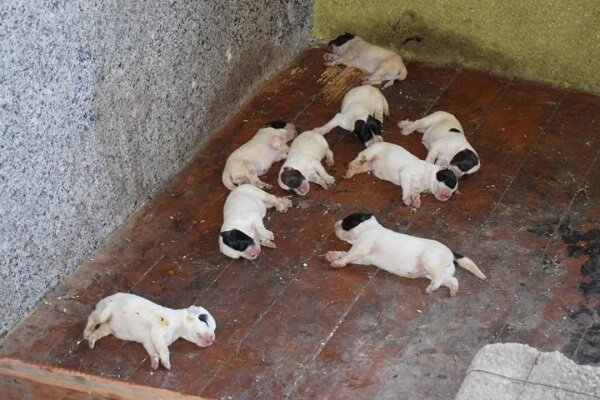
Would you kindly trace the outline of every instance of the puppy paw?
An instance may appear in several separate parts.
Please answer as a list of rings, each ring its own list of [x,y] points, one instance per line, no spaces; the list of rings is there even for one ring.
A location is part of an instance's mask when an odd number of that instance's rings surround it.
[[[408,135],[414,132],[413,122],[409,120],[404,120],[400,122],[399,121],[398,126],[401,130],[401,134],[404,135]]]
[[[88,346],[90,349],[94,349],[95,345],[95,340],[91,339],[88,339]]]
[[[328,61],[323,64],[327,67],[331,67],[336,65],[338,64],[334,61]]]
[[[325,256],[326,260],[330,262],[334,261],[342,257],[345,253],[346,252],[338,251],[328,251]]]
[[[328,176],[324,178],[325,181],[327,185],[333,185],[335,182],[335,178],[331,176]]]
[[[292,207],[292,201],[286,198],[280,198],[278,203],[275,205],[277,211],[283,213],[287,212],[288,209]]]
[[[260,242],[262,246],[270,248],[277,248],[276,244],[273,241],[265,239],[266,240],[261,240]]]
[[[263,183],[259,185],[259,189],[260,188],[264,190],[270,190],[274,187],[271,184]]]
[[[326,53],[323,55],[323,59],[326,61],[333,61],[338,58],[337,57],[335,54],[331,53]]]
[[[413,195],[411,198],[412,206],[418,209],[421,205],[420,195],[416,194],[418,195]]]
[[[159,358],[158,354],[154,354],[150,356],[151,362],[151,368],[154,370],[158,369],[159,365]]]
[[[332,262],[331,261],[330,266],[333,268],[342,268],[346,266],[346,264],[337,260]]]

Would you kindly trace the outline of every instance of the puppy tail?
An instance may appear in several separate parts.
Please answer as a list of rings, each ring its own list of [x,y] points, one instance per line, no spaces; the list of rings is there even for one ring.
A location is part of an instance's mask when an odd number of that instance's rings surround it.
[[[454,263],[459,266],[467,270],[472,273],[479,278],[483,280],[487,280],[487,277],[483,273],[471,259],[453,251]]]
[[[229,190],[233,190],[236,186],[233,182],[231,174],[224,171],[224,172],[222,175],[222,181],[225,187]]]

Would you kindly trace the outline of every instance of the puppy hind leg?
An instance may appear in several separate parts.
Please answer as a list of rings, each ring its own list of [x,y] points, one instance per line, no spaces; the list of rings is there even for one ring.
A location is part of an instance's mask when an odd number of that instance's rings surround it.
[[[155,370],[159,367],[159,355],[151,341],[147,341],[149,342],[143,342],[142,344],[149,356],[151,361],[151,368]]]
[[[458,285],[458,280],[454,277],[448,277],[447,279],[446,277],[442,283],[443,286],[447,287],[450,291],[450,296],[454,296],[458,293],[459,283]]]
[[[431,281],[429,285],[426,289],[426,294],[430,294],[437,290],[442,284],[443,282],[444,281],[436,277],[432,277]]]
[[[284,197],[278,197],[267,193],[263,200],[267,208],[275,207],[278,212],[285,213],[292,205],[292,201]]]
[[[352,178],[354,175],[365,172],[369,172],[371,170],[370,163],[365,155],[361,152],[356,159],[349,163],[348,169],[344,177],[346,179]]]
[[[108,335],[112,334],[112,330],[111,329],[107,323],[102,323],[96,330],[87,337],[89,348],[92,349],[94,348],[96,342],[104,337],[108,336]]]

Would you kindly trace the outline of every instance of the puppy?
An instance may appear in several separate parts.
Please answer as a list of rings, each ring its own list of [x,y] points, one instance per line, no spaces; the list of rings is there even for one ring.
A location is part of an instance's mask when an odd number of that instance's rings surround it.
[[[285,212],[292,205],[289,199],[276,197],[250,184],[243,184],[233,189],[226,199],[223,212],[224,218],[218,241],[221,253],[231,258],[236,259],[240,257],[251,260],[256,259],[260,253],[262,245],[267,247],[276,248],[273,233],[265,228],[263,222],[267,208],[274,207],[280,212]]]
[[[322,134],[326,134],[336,127],[340,127],[345,130],[350,131],[356,137],[366,146],[382,141],[381,132],[381,126],[384,116],[389,116],[389,107],[385,98],[378,88],[368,85],[353,88],[347,92],[343,99],[341,107],[341,112],[337,113],[328,123],[315,130]]]
[[[310,188],[310,182],[316,183],[326,189],[335,182],[335,179],[327,173],[321,163],[321,159],[325,158],[327,165],[331,166],[334,162],[333,155],[324,137],[317,130],[310,130],[302,133],[292,142],[288,156],[281,168],[279,173],[278,182],[280,187],[286,190],[291,190],[297,194],[303,196],[307,194]]]
[[[385,81],[389,81],[382,87],[385,88],[392,85],[395,80],[404,80],[407,75],[407,71],[402,59],[399,55],[389,50],[368,43],[359,37],[349,33],[344,33],[328,43],[328,47],[329,53],[324,54],[325,66],[331,66],[341,64],[358,68],[370,75],[363,79],[362,84],[379,84]]]
[[[415,121],[405,120],[398,123],[399,128],[402,130],[402,135],[409,135],[415,130],[423,133],[422,142],[428,150],[426,161],[445,167],[450,168],[459,179],[461,176],[475,173],[480,167],[480,160],[477,154],[465,137],[463,128],[455,116],[449,113],[442,111],[437,111],[421,119]]]
[[[273,121],[268,124],[257,132],[253,138],[235,150],[228,158],[222,174],[222,182],[229,190],[233,190],[235,186],[248,183],[256,186],[262,189],[271,189],[272,185],[262,182],[258,177],[265,174],[274,162],[285,159],[290,148],[285,144],[296,136],[296,130],[293,124],[282,121]]]
[[[377,178],[386,180],[402,187],[402,194],[403,202],[408,206],[419,208],[421,204],[420,193],[430,191],[439,201],[448,201],[457,189],[457,178],[451,170],[422,160],[413,155],[402,147],[392,143],[380,142],[370,146],[358,154],[357,158],[350,163],[345,178],[347,179],[359,173],[372,171]]]
[[[374,265],[398,276],[410,278],[428,278],[431,282],[425,291],[428,295],[443,285],[449,288],[451,297],[458,293],[458,281],[454,277],[455,265],[461,266],[481,279],[486,281],[486,276],[482,273],[473,261],[466,257],[452,251],[440,242],[399,233],[383,227],[372,214],[353,214],[335,223],[335,233],[338,238],[351,244],[351,248],[348,252],[338,251],[330,251],[326,253],[326,259],[331,262],[331,266],[337,268],[343,267],[350,263],[364,265]]]
[[[185,309],[172,309],[161,306],[137,295],[125,293],[116,293],[99,301],[88,318],[86,327],[82,336],[88,341],[90,349],[94,348],[96,341],[111,334],[122,340],[138,342],[142,344],[150,357],[152,369],[157,369],[159,365],[159,360],[166,369],[171,369],[168,346],[180,337],[195,344],[200,347],[210,346],[215,340],[216,321],[206,309],[196,306],[191,306]]]

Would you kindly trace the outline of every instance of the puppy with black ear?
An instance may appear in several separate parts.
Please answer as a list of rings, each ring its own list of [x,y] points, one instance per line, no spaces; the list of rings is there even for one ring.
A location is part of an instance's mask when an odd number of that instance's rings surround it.
[[[333,154],[322,134],[315,130],[310,130],[299,134],[292,143],[287,157],[279,172],[278,182],[280,187],[286,190],[290,190],[299,195],[303,196],[307,194],[310,188],[310,182],[313,182],[326,189],[335,182],[335,179],[327,173],[321,163],[322,159],[325,158],[327,165],[331,166],[334,163]]]
[[[442,111],[437,111],[421,119],[415,121],[405,120],[398,123],[398,127],[402,130],[402,135],[408,135],[415,131],[423,132],[422,142],[428,151],[426,161],[445,167],[450,168],[458,178],[464,175],[469,175],[475,173],[480,167],[480,160],[474,149],[466,139],[463,128],[457,118],[452,114]]]
[[[384,116],[389,116],[389,106],[384,96],[378,88],[368,85],[364,85],[352,89],[347,92],[342,101],[341,111],[334,116],[328,123],[315,130],[322,134],[326,134],[338,126],[345,130],[350,131],[366,146],[382,141],[381,132],[381,126]]]
[[[398,276],[410,278],[428,278],[431,282],[425,291],[428,295],[442,286],[449,287],[451,296],[456,296],[459,286],[455,275],[455,265],[462,267],[481,279],[486,281],[486,277],[472,260],[453,251],[438,241],[402,234],[383,227],[372,214],[362,214],[358,213],[351,215],[335,223],[335,233],[338,238],[353,245],[349,251],[330,251],[326,253],[326,258],[334,268],[341,268],[348,264],[373,265]]]
[[[359,173],[372,171],[377,178],[385,180],[402,187],[402,198],[405,205],[419,208],[421,204],[420,193],[425,192],[431,192],[439,201],[448,201],[457,189],[457,179],[453,172],[449,169],[421,160],[400,146],[392,143],[380,142],[372,145],[364,150],[350,163],[345,178],[348,179]]]
[[[262,182],[258,177],[265,174],[274,162],[285,159],[289,150],[287,143],[295,137],[297,132],[293,124],[282,121],[274,121],[267,124],[256,133],[253,138],[235,150],[228,158],[222,174],[222,183],[230,190],[241,184],[252,184],[262,189],[271,189],[272,185]]]
[[[397,80],[404,80],[407,75],[407,71],[402,59],[400,56],[392,51],[370,44],[359,37],[349,33],[344,33],[328,43],[328,53],[324,54],[325,66],[331,66],[341,64],[358,68],[371,75],[364,78],[362,84],[378,84],[387,81],[383,88],[390,86]]]
[[[265,228],[263,222],[267,208],[275,207],[280,212],[286,212],[292,205],[291,201],[286,198],[274,196],[250,184],[243,184],[233,189],[226,199],[223,212],[224,221],[221,227],[218,243],[221,253],[233,259],[242,258],[252,260],[257,258],[261,250],[261,245],[275,249],[274,234]]]

